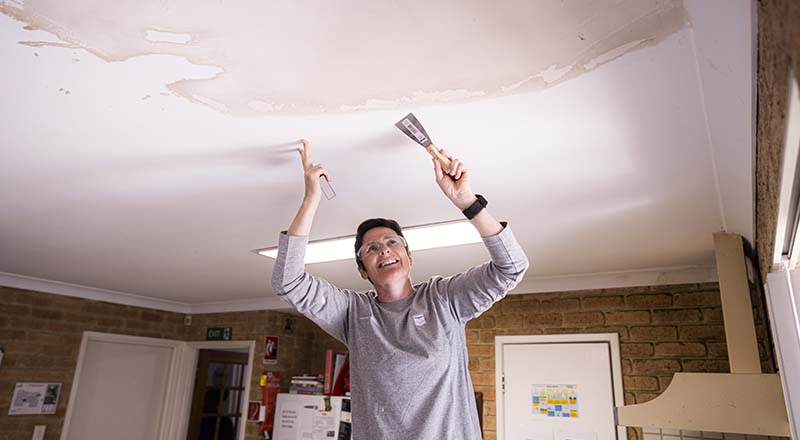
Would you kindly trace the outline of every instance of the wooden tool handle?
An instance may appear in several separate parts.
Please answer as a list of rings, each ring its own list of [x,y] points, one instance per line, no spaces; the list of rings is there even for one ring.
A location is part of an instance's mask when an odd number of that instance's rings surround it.
[[[434,144],[429,144],[426,148],[430,155],[435,158],[439,160],[443,171],[446,173],[449,173],[451,167],[451,163],[450,159],[441,154]]]

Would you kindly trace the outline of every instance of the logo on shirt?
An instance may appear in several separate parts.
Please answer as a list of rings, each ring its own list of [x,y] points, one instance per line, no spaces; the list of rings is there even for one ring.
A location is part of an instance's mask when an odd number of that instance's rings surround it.
[[[421,326],[425,324],[426,322],[425,318],[423,314],[419,314],[415,315],[412,315],[412,317],[414,321],[417,326]]]

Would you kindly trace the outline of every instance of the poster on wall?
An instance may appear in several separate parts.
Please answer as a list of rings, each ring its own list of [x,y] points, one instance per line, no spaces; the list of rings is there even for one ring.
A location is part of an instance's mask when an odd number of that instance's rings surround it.
[[[579,415],[578,398],[578,389],[576,384],[533,384],[531,387],[531,410],[533,415],[563,418],[577,418]]]
[[[61,383],[16,383],[12,400],[9,410],[9,415],[55,414],[57,406]]]
[[[263,364],[268,365],[272,365],[277,364],[278,348],[278,342],[279,338],[276,336],[265,336],[265,354],[263,360]]]

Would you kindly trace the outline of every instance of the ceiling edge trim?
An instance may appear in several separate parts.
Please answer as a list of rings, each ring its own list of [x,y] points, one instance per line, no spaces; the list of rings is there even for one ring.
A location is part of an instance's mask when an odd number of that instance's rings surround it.
[[[193,304],[166,300],[122,292],[44,279],[4,272],[0,272],[0,286],[4,286],[21,289],[119,304],[184,314],[198,314],[266,310],[280,311],[290,313],[294,312],[289,305],[276,296],[232,301],[199,303]]]
[[[133,306],[185,314],[199,314],[270,310],[293,314],[297,313],[278,297],[268,295],[258,298],[239,300],[190,304],[171,301],[127,293],[37,278],[10,273],[0,272],[0,286],[9,287]],[[640,270],[556,276],[552,277],[527,277],[510,293],[518,294],[633,287],[718,282],[716,268],[712,266],[673,266],[675,267],[653,268]]]
[[[190,314],[202,314],[232,312],[248,312],[260,310],[269,310],[296,314],[289,304],[274,295],[268,294],[263,297],[250,299],[216,302],[199,303],[189,305]]]
[[[672,266],[674,267],[652,268],[641,270],[567,275],[551,277],[527,277],[510,293],[515,294],[554,292],[634,287],[718,282],[716,266]]]
[[[190,308],[188,304],[128,293],[44,279],[4,272],[0,272],[0,286],[4,286],[35,291],[119,304],[179,313],[189,313]]]

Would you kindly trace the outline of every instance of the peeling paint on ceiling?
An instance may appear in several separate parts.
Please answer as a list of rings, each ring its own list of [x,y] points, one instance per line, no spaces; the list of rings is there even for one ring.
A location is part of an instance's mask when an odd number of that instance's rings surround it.
[[[474,188],[490,198],[494,214],[512,222],[516,236],[535,263],[517,289],[519,293],[713,281],[713,232],[723,229],[753,238],[752,183],[755,15],[752,1],[684,0],[692,24],[658,41],[646,39],[670,27],[655,19],[648,32],[620,31],[624,37],[595,50],[565,54],[565,41],[598,43],[597,14],[572,22],[554,13],[566,31],[529,47],[539,53],[526,59],[525,44],[508,36],[485,47],[514,49],[519,69],[474,58],[475,71],[460,77],[459,58],[425,58],[434,88],[414,83],[376,83],[395,94],[375,92],[372,69],[357,78],[360,83],[331,88],[331,76],[318,75],[327,59],[316,59],[319,70],[268,71],[272,46],[257,51],[252,39],[281,32],[251,31],[252,37],[216,41],[225,27],[207,24],[166,1],[158,7],[175,17],[142,19],[125,3],[115,4],[129,19],[95,13],[97,8],[74,0],[64,7],[78,10],[69,26],[35,16],[29,22],[0,13],[0,49],[4,62],[0,94],[7,103],[0,114],[0,141],[4,155],[0,165],[0,285],[194,313],[285,307],[268,289],[272,263],[250,250],[274,245],[302,199],[302,175],[292,141],[305,136],[315,144],[315,156],[333,175],[338,198],[321,203],[311,240],[348,235],[364,217],[389,217],[409,226],[452,220],[460,215],[440,193],[432,177],[428,155],[392,126],[415,103],[450,101],[413,110],[438,142],[470,166]],[[478,244],[418,252],[412,274],[415,280],[456,273],[486,260],[485,249]],[[230,60],[247,53],[262,81],[239,81],[231,93],[215,94],[198,85],[185,99],[164,87],[183,79],[231,80],[242,69]],[[310,265],[308,271],[342,288],[362,290],[369,284],[355,276],[353,260]],[[96,26],[85,21],[119,20],[120,30],[100,27],[85,35],[108,31],[101,50],[63,30]],[[465,26],[449,23],[442,32],[393,28],[404,36],[429,35],[433,44]],[[291,74],[307,84],[303,95],[274,80]],[[204,21],[251,23],[231,12]],[[344,27],[334,15],[327,28],[317,21],[321,33]],[[317,112],[326,101],[329,114],[292,116],[285,113]],[[31,2],[13,4],[19,14],[32,14]],[[537,0],[537,5],[561,11],[562,4]],[[634,14],[615,22],[620,30],[636,19]],[[136,45],[124,45],[136,22]],[[119,57],[110,63],[83,48],[108,56]],[[303,47],[321,44],[316,32]],[[473,21],[474,11],[451,18]],[[246,47],[226,49],[233,41],[248,43]],[[213,9],[199,4],[198,17]],[[547,88],[535,93],[520,93],[538,86]],[[354,68],[379,69],[367,62]],[[284,44],[298,44],[293,33]]]
[[[682,0],[518,1],[495,3],[450,0],[439,2],[372,2],[364,0],[297,2],[268,2],[245,0],[233,3],[180,0],[122,0],[111,2],[95,0],[0,0],[0,11],[28,24],[27,29],[41,29],[57,35],[64,43],[26,41],[27,45],[59,45],[84,48],[107,61],[122,61],[149,54],[182,56],[195,65],[219,67],[220,72],[211,78],[181,80],[167,85],[173,93],[222,112],[238,115],[342,113],[472,100],[537,90],[575,77],[641,46],[654,44],[689,24]]]

